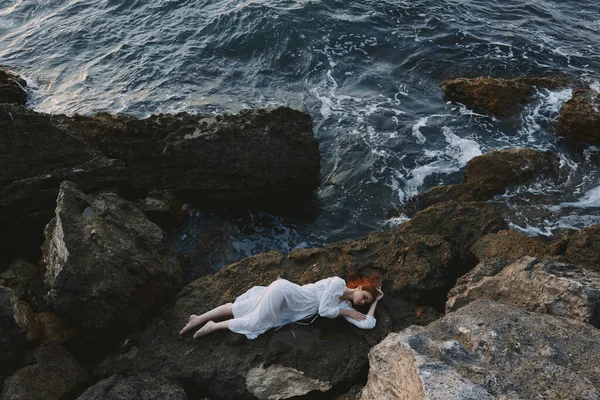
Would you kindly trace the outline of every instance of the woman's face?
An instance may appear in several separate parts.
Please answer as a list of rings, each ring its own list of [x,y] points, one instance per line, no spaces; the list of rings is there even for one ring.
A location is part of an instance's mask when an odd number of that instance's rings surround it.
[[[353,301],[354,305],[358,306],[370,303],[373,301],[373,296],[367,291],[363,290],[361,286],[359,286],[353,295]]]

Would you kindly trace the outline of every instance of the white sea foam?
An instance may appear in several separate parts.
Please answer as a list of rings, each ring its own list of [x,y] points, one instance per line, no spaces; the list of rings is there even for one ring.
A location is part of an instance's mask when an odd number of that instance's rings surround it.
[[[553,211],[557,211],[564,208],[593,208],[600,207],[600,185],[586,192],[579,201],[575,202],[564,202],[554,206],[550,206],[549,209]]]

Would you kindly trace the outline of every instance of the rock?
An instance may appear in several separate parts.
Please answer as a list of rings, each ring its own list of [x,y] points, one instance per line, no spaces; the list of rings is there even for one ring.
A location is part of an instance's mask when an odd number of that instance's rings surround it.
[[[0,67],[0,103],[15,103],[23,105],[27,102],[27,93],[25,89],[27,86],[26,81],[6,68]]]
[[[23,299],[28,294],[29,288],[29,283],[32,277],[40,272],[40,268],[22,259],[18,259],[11,263],[6,270],[0,273],[0,285],[11,289],[16,297],[19,299]]]
[[[30,260],[37,262],[41,256],[39,249],[43,241],[43,229],[53,217],[59,190],[60,183],[66,180],[73,182],[82,190],[86,192],[100,192],[111,191],[125,196],[129,193],[132,182],[128,172],[123,163],[117,160],[111,160],[99,157],[84,163],[74,168],[70,167],[57,169],[48,174],[15,181],[0,190],[0,247],[6,261],[26,254]]]
[[[22,354],[25,348],[26,338],[25,333],[18,324],[15,316],[17,299],[10,289],[0,286],[0,385],[6,377],[20,365]]]
[[[590,145],[600,146],[600,93],[590,89],[580,89],[574,89],[572,98],[565,103],[561,109],[560,113],[556,126],[556,130],[559,135],[580,141]]]
[[[459,279],[455,287],[450,291],[446,305],[446,313],[454,311],[477,299],[487,299],[506,304],[511,304],[535,312],[570,318],[591,324],[600,328],[600,314],[596,311],[600,309],[600,274],[595,272],[573,267],[567,264],[548,261],[543,262],[531,257],[525,257],[498,271],[489,270],[484,261],[467,274]]]
[[[548,258],[551,254],[551,250],[548,245],[537,239],[528,237],[524,233],[512,230],[502,230],[495,233],[488,234],[480,238],[471,248],[471,250],[478,262],[486,260],[501,260],[505,263],[510,263],[525,256],[530,256],[540,258]]]
[[[163,233],[158,226],[149,221],[141,211],[114,194],[84,195],[73,183],[65,182],[60,187],[55,218],[46,226],[43,253],[46,281],[49,287],[48,302],[58,315],[66,318],[85,330],[90,336],[111,338],[118,337],[137,326],[177,291],[181,285],[181,271],[170,253]]]
[[[149,194],[146,198],[135,201],[134,204],[137,208],[143,211],[150,220],[158,225],[165,231],[171,231],[181,226],[184,220],[190,215],[185,204],[167,192]]]
[[[141,190],[168,191],[178,197],[188,198],[203,203],[226,202],[246,206],[248,201],[295,202],[297,198],[310,196],[320,183],[320,156],[317,142],[312,131],[312,119],[308,114],[283,107],[272,110],[247,110],[235,115],[201,116],[182,113],[174,115],[154,115],[142,120],[128,116],[115,116],[103,113],[90,116],[47,115],[13,105],[0,105],[0,153],[4,162],[0,162],[0,187],[17,180],[50,173],[59,168],[76,167],[97,157],[118,160],[126,166],[136,188]]]
[[[76,336],[78,333],[74,326],[67,321],[58,317],[50,311],[43,311],[36,314],[29,304],[23,301],[17,301],[15,309],[15,319],[20,327],[27,332],[27,340],[40,343],[53,342],[63,342]]]
[[[366,378],[368,350],[389,332],[407,327],[411,324],[426,324],[438,318],[440,314],[430,307],[445,301],[446,287],[452,285],[463,265],[459,258],[461,251],[456,242],[445,239],[445,235],[452,236],[463,227],[461,247],[504,224],[492,207],[484,203],[445,203],[423,211],[431,220],[419,214],[413,218],[414,224],[400,227],[394,231],[373,233],[363,240],[335,243],[320,249],[296,249],[286,256],[275,251],[247,258],[222,269],[214,275],[202,277],[185,287],[178,295],[173,305],[144,329],[130,336],[131,346],[105,360],[95,368],[94,374],[100,378],[119,372],[130,375],[160,370],[169,380],[187,379],[189,386],[210,397],[243,399],[264,398],[290,398],[301,395],[329,396],[346,392],[356,382]],[[196,314],[233,300],[252,286],[269,284],[280,276],[303,285],[331,276],[347,277],[351,271],[362,274],[377,272],[383,279],[383,288],[386,295],[377,309],[377,325],[374,330],[359,330],[341,319],[318,318],[310,325],[292,324],[277,330],[271,330],[251,341],[230,332],[220,332],[202,339],[202,345],[188,337],[181,339],[176,335],[192,313]]]
[[[114,375],[106,379],[101,380],[97,383],[85,391],[77,400],[182,400],[189,399],[180,384],[170,382],[156,373],[151,375],[132,376],[128,377],[119,375]]]
[[[565,258],[567,261],[578,266],[600,272],[600,224],[598,224],[579,230],[569,237],[566,245]]]
[[[47,344],[36,349],[33,354],[33,363],[20,369],[3,383],[2,400],[58,400],[71,393],[82,389],[90,377],[88,373],[67,350],[57,344]]]
[[[534,313],[486,300],[478,300],[425,327],[413,326],[399,333],[391,333],[369,353],[370,370],[368,382],[361,394],[361,400],[410,399],[521,399],[545,398],[560,399],[596,399],[600,397],[600,378],[596,361],[600,358],[600,331],[588,324],[566,318]]]
[[[436,204],[418,213],[410,220],[401,225],[399,229],[403,232],[409,232],[420,235],[435,234],[439,235],[450,242],[459,254],[460,260],[464,265],[472,261],[471,246],[486,234],[508,229],[508,225],[491,205],[484,203],[467,202],[461,203],[452,201]]]
[[[525,148],[495,151],[472,158],[467,164],[463,184],[447,185],[435,187],[413,199],[414,207],[421,209],[436,203],[450,200],[461,201],[487,201],[496,195],[505,193],[507,187],[526,184],[535,179],[547,179],[557,175],[559,168],[559,161],[557,156],[550,152],[542,152]]]
[[[463,78],[445,81],[443,85],[444,97],[454,102],[462,103],[468,108],[476,112],[490,115],[499,118],[511,116],[516,110],[518,105],[525,103],[535,94],[535,87],[544,88],[554,88],[564,86],[567,82],[561,78],[535,78],[521,77],[514,79],[508,79],[485,77]]]

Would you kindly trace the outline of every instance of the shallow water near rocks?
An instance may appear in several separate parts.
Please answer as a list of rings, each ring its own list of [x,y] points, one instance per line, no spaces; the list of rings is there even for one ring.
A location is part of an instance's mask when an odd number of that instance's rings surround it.
[[[502,122],[444,101],[439,84],[448,77],[487,75],[506,77],[562,74],[600,91],[600,3],[593,1],[516,1],[492,2],[440,0],[352,1],[271,0],[267,1],[196,0],[58,1],[0,0],[0,62],[22,74],[33,86],[31,106],[42,112],[75,114],[104,111],[145,116],[160,112],[221,113],[256,107],[285,105],[307,111],[314,118],[314,129],[322,154],[322,183],[308,217],[236,212],[210,216],[227,220],[227,250],[212,261],[215,268],[245,256],[271,250],[288,251],[296,247],[318,246],[333,241],[360,238],[372,230],[385,229],[406,219],[394,213],[412,195],[437,185],[460,182],[467,160],[495,149],[526,147],[557,152],[563,168],[558,182],[539,182],[525,188],[514,188],[491,201],[506,204],[506,216],[512,227],[532,235],[548,236],[557,227],[579,228],[600,222],[600,149],[570,144],[554,136],[553,123],[562,104],[571,96],[571,90],[539,91],[536,99],[514,118]],[[181,251],[193,254],[198,242],[198,219],[208,216],[205,210],[190,210],[192,217],[172,237]]]

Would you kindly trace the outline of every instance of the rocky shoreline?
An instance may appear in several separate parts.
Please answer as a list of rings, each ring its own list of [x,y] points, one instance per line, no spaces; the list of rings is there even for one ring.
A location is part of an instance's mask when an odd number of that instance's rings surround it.
[[[0,264],[0,382],[3,399],[298,399],[371,399],[600,398],[600,376],[597,369],[600,342],[600,225],[565,233],[551,241],[542,241],[508,229],[501,207],[485,202],[509,187],[556,179],[560,169],[555,155],[524,148],[490,152],[468,161],[463,184],[436,187],[416,197],[406,207],[412,218],[390,231],[372,233],[365,238],[282,254],[271,252],[244,259],[184,285],[185,266],[168,245],[161,227],[176,225],[182,221],[181,204],[188,201],[206,207],[233,205],[262,208],[309,201],[320,180],[320,155],[309,115],[292,109],[256,110],[225,116],[158,115],[143,119],[105,114],[89,116],[49,115],[26,109],[26,82],[10,71],[0,69],[0,227],[2,234]],[[328,277],[377,272],[382,277],[385,296],[377,312],[377,327],[366,332],[339,320],[318,319],[310,325],[293,324],[268,332],[253,341],[229,332],[196,340],[176,335],[189,314],[233,300],[247,289],[282,277],[302,284]],[[478,78],[449,81],[444,85],[445,97],[497,118],[506,117],[531,96],[534,86],[569,85],[564,79],[523,78],[512,81]],[[576,90],[556,122],[559,135],[595,144],[600,134],[594,97]]]

